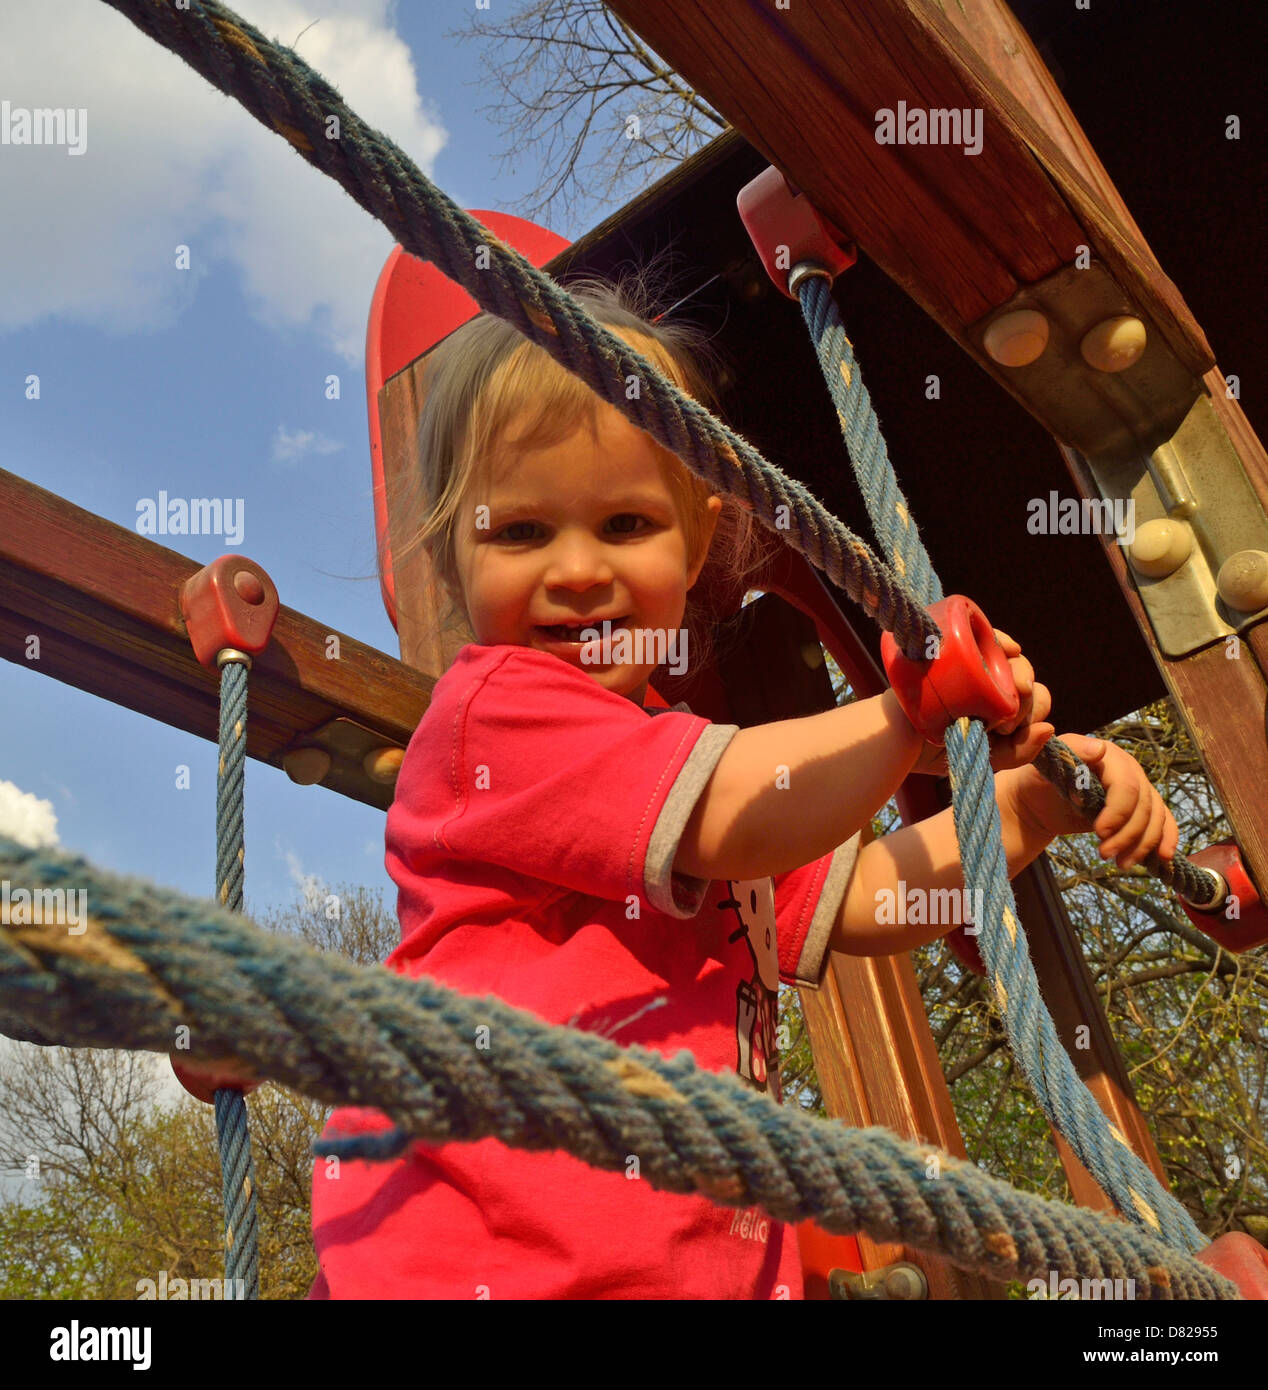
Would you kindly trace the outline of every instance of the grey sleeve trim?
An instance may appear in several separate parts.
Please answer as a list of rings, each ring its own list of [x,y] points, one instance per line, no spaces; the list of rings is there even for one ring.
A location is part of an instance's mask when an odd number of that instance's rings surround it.
[[[794,977],[797,985],[818,990],[825,966],[830,938],[845,898],[847,888],[857,862],[860,846],[861,830],[834,851],[800,955]]]
[[[700,910],[710,881],[672,870],[681,837],[699,798],[731,740],[739,731],[739,726],[710,724],[700,735],[691,753],[675,779],[652,832],[646,856],[645,883],[650,902],[657,910],[678,918],[694,917]]]

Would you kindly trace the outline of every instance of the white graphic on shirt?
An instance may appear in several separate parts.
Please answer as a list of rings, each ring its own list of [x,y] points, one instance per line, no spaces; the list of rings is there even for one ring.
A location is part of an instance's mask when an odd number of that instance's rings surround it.
[[[770,878],[745,881],[727,880],[729,896],[716,904],[720,909],[733,911],[737,925],[727,941],[745,940],[752,959],[752,977],[741,980],[737,987],[737,1074],[757,1090],[770,1092],[775,1099],[780,1100],[779,1061],[776,1034],[778,1007],[778,975],[773,888]]]

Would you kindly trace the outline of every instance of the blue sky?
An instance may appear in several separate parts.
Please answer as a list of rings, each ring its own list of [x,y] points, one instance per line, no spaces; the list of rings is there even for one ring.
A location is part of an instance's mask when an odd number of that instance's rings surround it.
[[[0,146],[4,196],[0,207],[0,466],[118,524],[135,528],[139,501],[157,496],[243,498],[246,530],[238,547],[215,535],[157,538],[203,564],[233,548],[261,563],[277,583],[282,602],[395,657],[400,649],[380,598],[375,562],[363,347],[373,286],[393,243],[389,234],[283,141],[99,0],[5,0],[0,26],[0,94],[13,108],[63,107],[88,111],[84,154],[53,146]],[[40,674],[37,666],[0,662],[0,817],[53,831],[57,843],[99,865],[207,897],[213,890],[216,747]],[[479,109],[497,97],[480,70],[481,44],[445,36],[476,18],[475,4],[370,0],[241,0],[238,11],[268,35],[297,48],[365,120],[388,133],[433,181],[466,207],[509,209],[537,184],[535,168],[499,176],[507,134]],[[289,905],[314,881],[381,887],[390,910],[396,893],[383,868],[384,814],[323,789],[295,787],[280,770],[249,761],[246,788],[246,900],[249,914]],[[620,204],[585,204],[553,228],[572,240]],[[325,399],[328,374],[341,377],[341,400]],[[177,766],[190,766],[191,789],[177,790]],[[190,247],[190,269],[176,269],[176,246]],[[25,398],[30,375],[39,375],[40,399]]]

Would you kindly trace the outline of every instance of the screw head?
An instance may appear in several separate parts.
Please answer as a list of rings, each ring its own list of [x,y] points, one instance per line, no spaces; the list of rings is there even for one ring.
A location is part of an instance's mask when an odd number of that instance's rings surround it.
[[[1193,547],[1192,530],[1186,523],[1172,519],[1156,519],[1144,523],[1136,529],[1135,537],[1129,549],[1132,565],[1143,576],[1156,579],[1165,577],[1175,572],[1188,559]]]
[[[1143,322],[1134,316],[1124,315],[1106,320],[1089,331],[1083,338],[1080,350],[1085,361],[1094,369],[1107,373],[1120,372],[1135,364],[1144,353],[1147,342],[1147,334]]]
[[[404,750],[394,747],[383,747],[367,753],[363,759],[363,767],[368,776],[377,783],[390,784],[396,781],[405,755]]]
[[[283,769],[293,782],[299,785],[312,785],[318,783],[328,774],[332,761],[330,754],[323,749],[310,747],[292,750],[283,756]]]
[[[1252,613],[1268,606],[1268,553],[1255,549],[1245,549],[1229,557],[1220,568],[1216,580],[1216,586],[1221,598],[1231,608],[1241,612]]]
[[[1012,367],[1028,365],[1038,359],[1046,348],[1050,331],[1048,320],[1043,314],[1033,310],[1016,310],[1002,315],[990,324],[984,334],[984,346],[991,358],[1001,365]]]

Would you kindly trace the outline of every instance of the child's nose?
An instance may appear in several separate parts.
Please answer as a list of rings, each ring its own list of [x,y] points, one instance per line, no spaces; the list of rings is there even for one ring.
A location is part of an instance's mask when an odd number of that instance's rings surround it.
[[[604,548],[594,537],[573,536],[569,537],[560,536],[550,551],[545,577],[546,585],[580,589],[611,582],[614,576],[611,564],[604,552]]]

